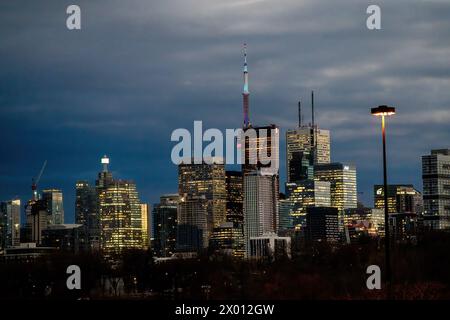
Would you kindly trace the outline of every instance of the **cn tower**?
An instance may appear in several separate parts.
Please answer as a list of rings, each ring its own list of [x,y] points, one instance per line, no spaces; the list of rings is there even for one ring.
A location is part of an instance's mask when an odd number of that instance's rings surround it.
[[[244,129],[248,128],[251,125],[249,119],[249,90],[248,75],[247,54],[247,46],[244,42],[244,62],[243,75],[244,81],[243,94],[242,92],[243,98],[243,103],[244,121],[243,125]]]

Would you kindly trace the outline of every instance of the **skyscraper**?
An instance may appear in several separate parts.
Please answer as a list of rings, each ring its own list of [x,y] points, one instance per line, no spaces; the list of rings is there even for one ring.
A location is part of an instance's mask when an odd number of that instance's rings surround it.
[[[273,199],[276,210],[276,219],[278,219],[279,182],[279,128],[274,124],[267,126],[253,127],[251,126],[244,130],[244,141],[240,144],[244,146],[244,162],[242,165],[242,171],[244,183],[243,194],[245,199],[247,190],[245,187],[245,182],[248,176],[264,176],[263,180],[268,179],[269,175],[273,183]],[[250,201],[256,201],[247,196],[247,204],[243,203],[249,208],[256,206],[258,204],[250,204]],[[247,137],[245,134],[250,132],[250,133]],[[246,239],[248,246],[248,236]]]
[[[143,245],[144,249],[148,249],[150,247],[151,225],[151,220],[149,216],[149,208],[148,204],[144,203],[141,203],[141,211],[142,231],[142,237]]]
[[[270,174],[265,174],[260,171],[255,171],[244,176],[244,233],[246,256],[248,257],[250,253],[250,237],[257,237],[267,233],[273,233],[277,232],[278,224],[278,197],[277,176]]]
[[[207,206],[207,233],[209,234],[213,228],[219,226],[226,221],[226,201],[227,195],[226,191],[225,172],[224,164],[222,159],[212,159],[211,164],[201,163],[203,164],[180,164],[178,167],[178,192],[180,196],[185,199],[190,198],[192,202],[193,197],[200,197],[204,196]]]
[[[298,228],[304,225],[306,221],[307,207],[327,207],[331,206],[331,185],[329,181],[309,180],[302,180],[295,183],[286,183],[286,193],[287,198],[292,204],[291,214],[293,225]]]
[[[212,252],[228,255],[238,258],[243,258],[245,253],[244,246],[244,239],[242,229],[242,225],[238,223],[232,222],[227,222],[218,227],[214,228],[210,238],[209,246]]]
[[[177,251],[184,252],[198,252],[207,247],[209,239],[212,229],[210,230],[208,222],[209,213],[208,212],[209,200],[207,200],[205,195],[185,195],[180,198],[178,206],[177,247]]]
[[[105,157],[102,160],[103,170],[99,175],[97,183],[100,223],[101,237],[101,248],[104,254],[107,259],[114,260],[122,254],[124,250],[131,249],[141,249],[145,248],[144,239],[142,232],[143,227],[142,216],[141,202],[134,182],[126,180],[114,180],[108,170],[109,159]],[[107,164],[105,159],[108,159]]]
[[[226,220],[229,222],[234,222],[242,225],[244,219],[243,214],[243,179],[242,172],[238,171],[226,171],[226,194],[227,192],[226,201]]]
[[[317,164],[330,164],[330,131],[318,128],[314,121],[314,91],[311,94],[311,105],[312,123],[305,125],[302,119],[301,102],[298,103],[298,113],[299,119],[297,128],[286,131],[286,160],[287,182],[294,182],[306,179],[313,179],[313,166]]]
[[[423,204],[422,197],[421,193],[414,188],[413,185],[402,185],[397,184],[393,185],[388,185],[387,189],[388,201],[388,211],[390,214],[395,213],[405,213],[422,214],[422,210]],[[384,198],[383,185],[374,185],[374,208],[384,209]]]
[[[15,199],[3,202],[0,202],[0,250],[8,247],[17,246],[20,244],[20,225],[21,207],[21,203],[20,199]]]
[[[64,222],[63,194],[61,190],[57,189],[47,189],[42,191],[42,198],[46,204],[48,215],[48,225],[63,224]]]
[[[293,201],[289,199],[284,198],[279,200],[279,217],[278,232],[279,234],[284,233],[289,230],[293,229],[294,225],[293,219],[294,203]]]
[[[98,250],[100,247],[100,227],[99,210],[97,198],[97,191],[94,186],[90,186],[87,181],[77,181],[76,184],[75,218],[76,223],[83,225],[88,239],[88,245],[90,249]]]
[[[310,165],[319,164],[326,164],[330,163],[330,130],[319,129],[316,126],[308,125],[306,126],[302,126],[291,130],[287,130],[286,135],[286,160],[287,178],[288,182],[294,182],[300,180],[305,177],[310,178],[312,169],[309,165],[307,161],[310,161]]]
[[[331,163],[329,164],[321,164],[315,165],[314,170],[315,179],[323,181],[329,181],[331,184],[331,207],[334,207],[338,209],[340,214],[342,214],[344,209],[353,208],[357,208],[357,190],[356,169],[355,165],[351,165],[339,163]]]
[[[308,207],[307,210],[306,237],[309,241],[316,241],[335,242],[339,241],[340,237],[339,228],[339,217],[337,208],[331,207]]]
[[[424,211],[424,215],[427,220],[435,220],[433,223],[433,227],[440,229],[450,228],[450,149],[442,149],[438,150],[432,150],[430,155],[422,156],[423,197]]]
[[[164,195],[160,197],[160,202],[154,205],[152,213],[152,233],[153,237],[151,246],[155,256],[160,257],[169,257],[175,253],[176,245],[177,227],[178,223],[177,210],[179,198],[178,194],[170,194],[168,195]]]
[[[106,257],[115,257],[120,255],[124,250],[131,249],[144,249],[144,244],[142,230],[141,202],[139,200],[138,194],[136,186],[133,182],[125,180],[115,180],[102,191],[99,196],[101,234],[101,247]]]
[[[38,245],[42,245],[42,231],[48,227],[49,223],[47,207],[47,202],[42,199],[35,200],[33,199],[28,201],[26,208],[27,227],[31,229],[31,241]]]
[[[313,173],[312,156],[309,151],[305,150],[305,151],[292,152],[290,155],[290,159],[287,163],[288,167],[287,172],[288,176],[287,177],[288,182],[294,182],[309,179],[311,180],[314,179]]]
[[[244,159],[243,157],[242,171],[244,175],[250,172],[257,170],[266,171],[264,172],[279,176],[279,129],[276,125],[272,124],[271,125],[254,127],[250,126],[244,129],[240,144],[244,148],[243,153]]]

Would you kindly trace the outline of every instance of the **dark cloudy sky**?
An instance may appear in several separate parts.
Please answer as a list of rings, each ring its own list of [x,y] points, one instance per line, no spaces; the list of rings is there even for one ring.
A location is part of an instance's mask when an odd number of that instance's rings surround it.
[[[254,124],[276,123],[283,129],[295,126],[297,117],[296,103],[300,97],[309,106],[310,89],[316,92],[317,119],[320,126],[332,130],[332,161],[351,162],[357,166],[360,197],[370,206],[372,199],[372,184],[381,182],[380,133],[379,120],[369,116],[369,108],[381,104],[389,104],[398,107],[398,114],[389,121],[389,143],[390,183],[412,183],[421,189],[421,156],[433,148],[450,148],[450,1],[426,0],[369,1],[359,0],[330,1],[308,0],[206,0],[12,1],[0,0],[0,200],[18,196],[25,202],[29,198],[31,178],[38,173],[44,159],[49,162],[39,187],[61,187],[65,196],[66,222],[73,222],[74,186],[77,179],[95,180],[103,153],[110,156],[112,170],[116,177],[135,179],[143,201],[154,203],[162,193],[174,192],[177,188],[177,170],[170,160],[170,133],[178,127],[192,128],[194,120],[204,120],[204,127],[232,128],[241,126],[242,43],[247,41],[249,48],[251,106],[250,117]],[[366,9],[369,4],[379,4],[382,10],[382,31],[369,31],[366,27]],[[82,12],[82,31],[66,30],[66,7],[73,3],[80,5]]]

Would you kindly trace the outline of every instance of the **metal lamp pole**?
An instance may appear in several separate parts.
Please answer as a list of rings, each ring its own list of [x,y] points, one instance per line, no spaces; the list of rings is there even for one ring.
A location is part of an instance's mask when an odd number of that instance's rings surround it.
[[[388,199],[387,169],[386,150],[386,134],[385,117],[391,115],[395,115],[395,108],[383,105],[376,108],[372,108],[371,111],[372,115],[381,116],[382,120],[382,133],[383,155],[383,177],[384,189],[383,191],[384,197],[385,239],[385,279],[388,291],[392,280],[390,257],[391,255],[390,248],[390,233],[389,222]]]

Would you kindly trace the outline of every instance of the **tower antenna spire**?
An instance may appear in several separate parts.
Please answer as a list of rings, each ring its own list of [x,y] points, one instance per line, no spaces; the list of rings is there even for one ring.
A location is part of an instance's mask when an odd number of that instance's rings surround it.
[[[300,127],[302,127],[302,119],[301,106],[301,102],[299,99],[298,104],[298,119],[299,117],[298,122],[299,120],[298,125]]]
[[[243,98],[243,106],[244,120],[243,127],[247,129],[250,125],[249,116],[249,80],[248,74],[247,55],[247,45],[245,42],[243,45],[244,58],[243,77],[244,82],[243,93],[242,92]]]
[[[312,116],[312,125],[314,128],[315,123],[314,114],[314,91],[311,91],[311,100]]]

